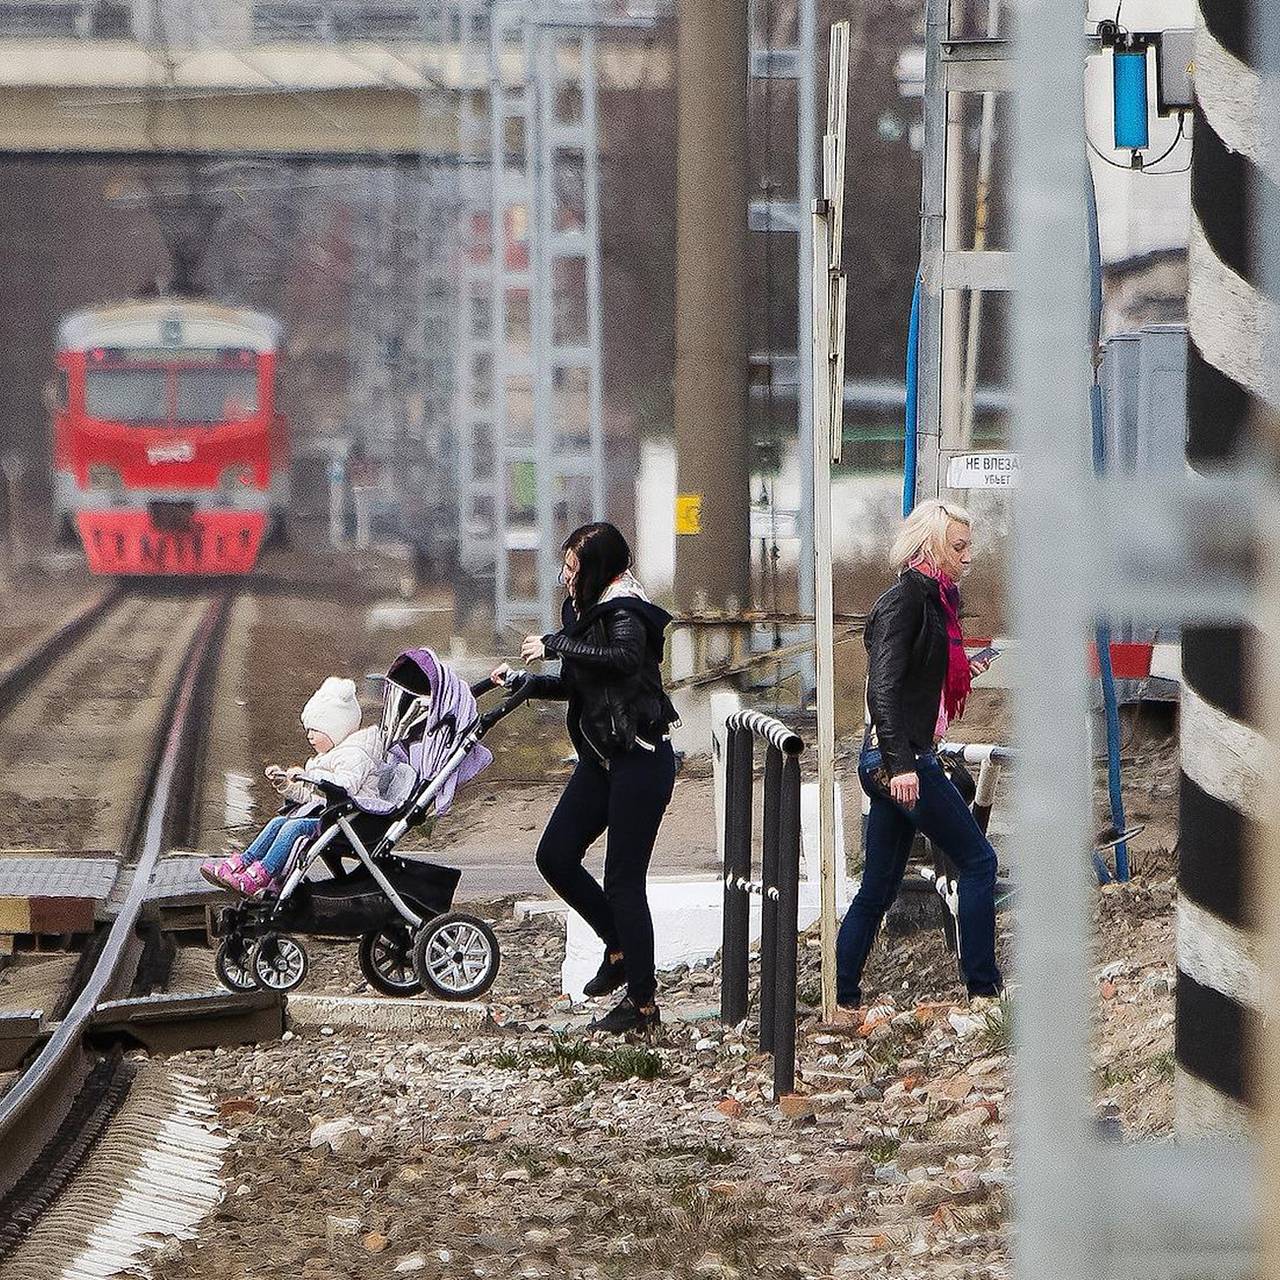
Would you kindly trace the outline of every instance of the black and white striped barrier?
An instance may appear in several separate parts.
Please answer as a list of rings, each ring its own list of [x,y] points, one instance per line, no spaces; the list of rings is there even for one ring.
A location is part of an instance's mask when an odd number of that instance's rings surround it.
[[[737,711],[727,717],[726,788],[724,811],[724,891],[721,1017],[726,1024],[739,1024],[747,1015],[750,936],[750,897],[759,896],[762,902],[760,1025],[760,1050],[774,1054],[774,1099],[795,1089],[795,1065],[799,871],[801,850],[800,784],[799,755],[804,751],[804,740],[780,722],[753,711]],[[766,743],[763,803],[762,866],[760,879],[752,876],[754,743],[757,736]]]
[[[1248,627],[1226,625],[1189,627],[1183,632],[1180,722],[1181,770],[1178,884],[1174,1121],[1179,1136],[1251,1132],[1246,1048],[1266,1004],[1258,956],[1257,914],[1250,900],[1246,848],[1265,807],[1271,749],[1261,732],[1246,657],[1255,640]],[[1254,29],[1261,18],[1261,2],[1229,4],[1201,0],[1196,52],[1194,147],[1191,182],[1187,464],[1202,473],[1249,453],[1256,423],[1267,420],[1273,379],[1269,344],[1257,337],[1270,329],[1261,264],[1266,255],[1255,245],[1249,197],[1267,184]]]

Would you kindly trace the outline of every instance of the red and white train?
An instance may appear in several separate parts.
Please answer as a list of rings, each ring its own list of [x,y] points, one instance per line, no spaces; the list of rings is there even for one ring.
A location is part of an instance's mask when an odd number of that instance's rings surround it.
[[[235,575],[252,571],[264,539],[282,522],[288,499],[288,441],[286,420],[275,408],[279,324],[266,315],[195,299],[163,298],[90,308],[66,316],[59,326],[56,379],[52,391],[55,505],[60,522],[78,532],[92,572],[116,575]]]

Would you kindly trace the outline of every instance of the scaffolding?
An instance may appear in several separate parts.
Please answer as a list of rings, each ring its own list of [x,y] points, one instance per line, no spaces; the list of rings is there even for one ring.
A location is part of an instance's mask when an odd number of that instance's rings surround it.
[[[458,14],[464,83],[459,122],[463,154],[487,156],[487,173],[470,166],[462,185],[463,251],[457,422],[461,562],[469,575],[493,583],[495,629],[550,629],[557,625],[558,545],[574,526],[603,516],[605,506],[598,129],[595,51],[596,27],[607,18],[588,6],[541,0],[462,0]],[[477,94],[482,65],[487,96]]]
[[[490,188],[489,54],[488,27],[489,0],[458,0],[455,7],[459,54],[458,136],[460,158],[457,253],[459,301],[456,334],[455,410],[459,564],[465,576],[473,581],[493,583],[496,554],[496,470],[493,399],[494,327],[493,238],[489,224]]]

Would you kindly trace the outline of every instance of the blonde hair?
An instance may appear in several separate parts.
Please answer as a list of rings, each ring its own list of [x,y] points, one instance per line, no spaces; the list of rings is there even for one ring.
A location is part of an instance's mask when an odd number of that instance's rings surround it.
[[[968,527],[972,527],[972,518],[969,512],[960,506],[935,499],[920,501],[904,520],[893,542],[890,552],[890,565],[899,572],[923,555],[936,565],[945,550],[949,524],[955,522]]]

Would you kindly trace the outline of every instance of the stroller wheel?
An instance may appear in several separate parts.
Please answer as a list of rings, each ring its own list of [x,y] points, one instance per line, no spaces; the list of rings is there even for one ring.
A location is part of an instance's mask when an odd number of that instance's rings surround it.
[[[500,965],[500,952],[497,937],[486,922],[465,913],[451,912],[432,918],[419,931],[414,948],[414,957],[418,976],[426,990],[439,999],[458,1001],[475,999],[487,992],[497,977]]]
[[[412,996],[422,991],[423,984],[417,972],[414,956],[414,939],[409,929],[403,925],[392,924],[381,930],[372,931],[362,936],[359,948],[359,961],[362,972],[371,987],[384,995],[395,996]]]
[[[222,984],[232,991],[241,993],[256,990],[257,984],[251,964],[250,947],[243,937],[235,935],[224,938],[217,948],[214,962],[216,975]]]
[[[259,940],[253,949],[250,961],[256,984],[263,989],[280,992],[291,991],[300,985],[306,977],[308,964],[306,951],[298,941],[286,934],[267,934]]]

